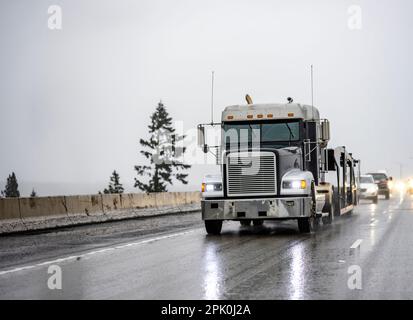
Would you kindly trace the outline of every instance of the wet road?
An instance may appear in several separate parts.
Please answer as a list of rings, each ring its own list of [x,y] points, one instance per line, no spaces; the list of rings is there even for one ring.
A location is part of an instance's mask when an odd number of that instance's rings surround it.
[[[207,236],[200,221],[200,213],[163,218],[125,221],[94,226],[71,228],[53,232],[4,237],[0,238],[0,298],[7,299],[252,299],[413,299],[413,197],[395,197],[388,201],[382,200],[376,205],[363,201],[352,215],[337,218],[332,226],[322,226],[316,232],[306,235],[298,234],[296,222],[266,223],[261,227],[240,227],[238,223],[224,223],[222,236]],[[62,290],[52,290],[48,289],[49,267],[59,265],[62,272]],[[360,275],[355,281],[354,274]]]

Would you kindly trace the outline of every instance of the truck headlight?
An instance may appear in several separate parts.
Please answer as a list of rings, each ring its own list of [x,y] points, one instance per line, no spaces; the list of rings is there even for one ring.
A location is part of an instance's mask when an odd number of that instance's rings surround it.
[[[202,183],[201,190],[203,192],[209,192],[218,191],[222,191],[222,184],[220,183]]]
[[[282,188],[285,189],[305,189],[307,188],[307,184],[306,180],[286,180],[288,181],[283,181]]]

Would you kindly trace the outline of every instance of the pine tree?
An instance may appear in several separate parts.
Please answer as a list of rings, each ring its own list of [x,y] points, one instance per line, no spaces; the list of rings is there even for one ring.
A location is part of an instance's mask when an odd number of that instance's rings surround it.
[[[149,140],[140,139],[140,145],[144,148],[139,152],[151,163],[148,165],[136,165],[135,169],[139,178],[135,178],[135,184],[134,186],[147,193],[154,192],[167,192],[167,184],[172,184],[174,178],[184,184],[188,183],[186,179],[189,174],[183,174],[181,170],[189,169],[191,166],[178,161],[177,158],[185,152],[185,148],[176,148],[176,142],[182,141],[185,137],[175,134],[175,130],[172,125],[172,120],[161,100],[155,111],[150,118],[151,122],[148,127],[150,136]],[[144,183],[139,177],[145,176],[149,177],[148,183]]]
[[[120,177],[118,173],[114,170],[111,177],[110,178],[108,189],[104,189],[104,193],[107,194],[120,194],[124,192],[124,189],[121,183],[120,182]]]
[[[30,195],[30,197],[33,197],[31,198],[36,197],[37,197],[37,194],[33,188],[32,191]]]
[[[20,197],[20,193],[18,189],[18,184],[16,176],[14,172],[12,172],[12,174],[8,176],[7,181],[5,188],[5,190],[1,192],[4,197]]]

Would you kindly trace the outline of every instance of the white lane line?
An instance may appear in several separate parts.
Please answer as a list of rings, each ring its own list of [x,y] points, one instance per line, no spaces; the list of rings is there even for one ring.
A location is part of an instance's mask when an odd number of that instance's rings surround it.
[[[351,249],[357,249],[361,244],[363,240],[361,239],[359,239],[355,241],[350,248]]]
[[[145,244],[167,239],[182,236],[197,231],[197,229],[193,230],[187,231],[166,235],[157,237],[129,243],[124,244],[97,250],[85,253],[78,255],[74,255],[43,262],[32,265],[24,266],[2,271],[0,271],[0,276],[21,271],[32,269],[34,268],[66,262],[94,255],[106,253],[112,251]]]

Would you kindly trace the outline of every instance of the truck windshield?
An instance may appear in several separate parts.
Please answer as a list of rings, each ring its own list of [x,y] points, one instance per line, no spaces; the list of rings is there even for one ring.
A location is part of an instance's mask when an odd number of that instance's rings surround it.
[[[300,121],[278,121],[276,122],[254,122],[248,123],[244,122],[234,123],[224,123],[223,130],[224,128],[224,140],[226,144],[244,144],[272,142],[294,142],[300,139]]]

